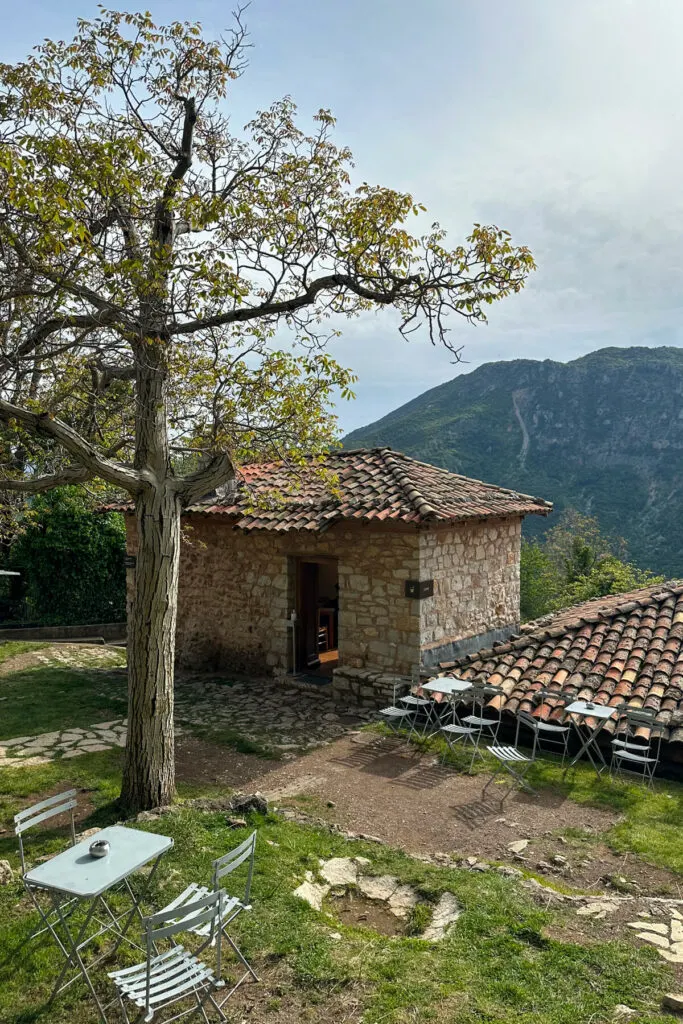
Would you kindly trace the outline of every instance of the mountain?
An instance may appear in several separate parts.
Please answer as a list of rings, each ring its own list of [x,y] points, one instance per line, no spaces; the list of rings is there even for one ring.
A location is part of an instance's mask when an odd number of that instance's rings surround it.
[[[374,423],[349,433],[343,440],[346,448],[388,445],[414,457],[460,473],[519,490],[553,501],[557,511],[569,506],[597,516],[603,528],[628,540],[629,556],[637,565],[671,576],[683,576],[683,348],[606,348],[569,362],[516,360],[488,363],[428,391]],[[552,526],[555,514],[544,520],[531,516],[524,529],[529,536]]]

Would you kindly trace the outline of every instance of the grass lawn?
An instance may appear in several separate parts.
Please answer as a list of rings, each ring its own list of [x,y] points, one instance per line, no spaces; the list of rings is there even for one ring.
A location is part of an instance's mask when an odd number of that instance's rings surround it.
[[[217,792],[180,787],[178,812],[135,826],[172,836],[176,845],[163,862],[150,897],[151,906],[158,909],[189,882],[209,880],[211,861],[258,828],[257,865],[252,894],[254,912],[240,917],[233,928],[236,939],[263,978],[259,986],[246,982],[231,1011],[233,1021],[254,1024],[293,1024],[297,1021],[383,1024],[609,1024],[619,1003],[635,1008],[637,1024],[675,1024],[659,1007],[663,993],[675,989],[673,970],[650,948],[637,944],[629,934],[580,942],[558,940],[559,927],[571,910],[546,910],[514,878],[426,864],[383,845],[348,841],[323,829],[296,825],[275,814],[250,816],[246,827],[229,828],[225,813],[206,813],[181,804],[190,797]],[[464,912],[443,943],[430,944],[411,936],[388,938],[361,924],[342,924],[329,904],[319,913],[291,894],[307,872],[317,873],[320,857],[368,856],[373,874],[393,874],[414,887],[426,909],[446,890],[455,894]],[[61,963],[57,949],[44,939],[26,945],[24,939],[37,920],[17,876],[11,884],[0,888],[0,1021],[4,1024],[54,1023],[85,1024],[96,1019],[94,1007],[80,981],[60,996],[49,1010],[44,1004]],[[86,811],[80,829],[116,822],[121,750],[112,750],[42,765],[0,769],[0,857],[19,867],[11,820],[18,807],[73,785]],[[568,783],[572,800],[618,801],[625,818],[606,838],[674,871],[683,872],[683,819],[680,787],[666,785],[650,795],[636,786],[612,786],[610,794],[581,768]],[[64,845],[65,835],[38,831],[30,848],[32,857],[53,854]],[[536,785],[559,786],[558,767],[545,763],[534,768]],[[59,686],[77,698],[82,671],[59,669]],[[99,992],[109,992],[104,964],[93,972]],[[67,709],[60,697],[45,714],[57,728],[58,706]],[[116,967],[138,959],[122,949],[117,954]],[[0,679],[0,693],[7,694],[8,676]],[[108,680],[109,670],[86,669]],[[107,692],[99,682],[91,687],[96,694]],[[99,709],[91,695],[88,715]],[[53,691],[47,686],[42,699],[50,702]],[[18,694],[17,680],[9,676],[9,686]],[[415,913],[417,920],[429,915],[424,908]],[[70,724],[77,709],[68,705]]]
[[[106,720],[125,717],[127,708],[125,667],[126,653],[124,649],[109,647],[87,647],[73,655],[74,647],[64,648],[15,642],[0,643],[0,666],[5,666],[0,675],[0,741],[15,737],[55,731],[69,727],[86,727]],[[29,663],[22,667],[23,656],[45,650],[43,663],[26,658]],[[16,671],[7,672],[10,658],[17,658],[20,664]]]

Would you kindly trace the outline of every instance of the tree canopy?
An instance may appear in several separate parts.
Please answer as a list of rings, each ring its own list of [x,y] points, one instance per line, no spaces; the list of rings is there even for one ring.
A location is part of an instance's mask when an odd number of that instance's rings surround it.
[[[134,498],[138,549],[129,627],[129,731],[122,798],[131,807],[167,802],[173,791],[172,678],[181,510],[218,487],[232,488],[239,464],[268,457],[297,461],[325,450],[334,434],[333,396],[350,396],[354,373],[336,363],[328,348],[340,320],[389,305],[399,312],[401,335],[420,330],[458,354],[449,332],[453,320],[483,322],[487,306],[521,289],[534,264],[530,253],[497,227],[476,224],[464,243],[449,248],[441,226],[411,235],[407,224],[424,210],[410,194],[351,180],[351,153],[333,142],[334,117],[321,108],[308,129],[301,126],[292,99],[280,99],[235,134],[228,118],[230,88],[245,69],[245,31],[240,10],[229,35],[212,39],[194,22],[155,25],[149,14],[101,10],[93,21],[80,20],[73,41],[44,41],[23,63],[0,65],[0,419],[5,425],[0,453],[5,469],[2,487],[29,493],[96,478]]]
[[[597,519],[568,508],[561,516],[557,524],[548,531],[541,541],[522,541],[520,578],[521,588],[521,621],[529,621],[553,611],[597,597],[626,592],[661,582],[663,578],[628,562],[626,544],[622,538],[608,536],[602,530]]]

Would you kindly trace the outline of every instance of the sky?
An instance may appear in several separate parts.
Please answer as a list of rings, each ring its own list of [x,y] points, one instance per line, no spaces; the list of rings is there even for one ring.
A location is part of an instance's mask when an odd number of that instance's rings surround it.
[[[683,102],[683,62],[680,58],[683,6],[680,0],[472,0],[253,0],[246,16],[252,46],[249,67],[231,95],[235,129],[284,94],[294,98],[305,125],[319,107],[331,108],[337,119],[335,141],[353,150],[356,179],[411,192],[446,229],[453,246],[464,240],[474,222],[496,224],[511,231],[514,243],[530,246],[539,267],[524,291],[491,307],[487,326],[453,322],[452,340],[464,346],[460,365],[444,349],[399,337],[394,316],[386,311],[341,324],[345,335],[333,345],[336,358],[359,374],[355,402],[338,407],[342,428],[347,431],[373,421],[425,390],[488,361],[519,358],[569,360],[604,346],[683,345]],[[93,17],[97,5],[89,0],[24,0],[4,3],[0,61],[18,61],[43,37],[70,38],[78,16]],[[157,21],[189,18],[216,32],[230,26],[231,5],[219,0],[109,0],[108,6],[151,11]]]

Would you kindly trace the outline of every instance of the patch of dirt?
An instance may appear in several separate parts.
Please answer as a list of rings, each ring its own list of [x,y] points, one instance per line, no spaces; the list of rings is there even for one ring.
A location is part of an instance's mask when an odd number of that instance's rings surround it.
[[[670,896],[677,899],[683,899],[683,878],[671,872],[648,864],[632,853],[616,853],[595,837],[583,842],[556,836],[531,841],[523,854],[524,861],[514,862],[519,866],[550,877],[554,877],[571,887],[587,891],[595,890],[630,895]],[[509,853],[503,844],[499,850],[499,860],[510,859]],[[566,864],[556,865],[553,859],[558,856],[566,860]],[[537,867],[540,863],[549,865],[550,869]]]
[[[43,664],[45,656],[49,656],[49,649],[41,649],[18,654],[12,657],[0,664],[0,677],[5,676],[35,668]]]
[[[247,981],[237,991],[227,1005],[233,1021],[247,1021],[251,1024],[319,1024],[323,1021],[332,1021],[336,1024],[362,1024],[365,1001],[365,987],[358,982],[341,985],[337,983],[328,989],[318,986],[314,989],[297,985],[292,972],[283,961],[264,965],[255,962],[255,968],[261,980],[258,984]]]
[[[571,827],[602,832],[620,819],[616,812],[579,805],[554,792],[543,792],[540,798],[512,792],[502,805],[495,792],[482,797],[482,790],[488,776],[468,776],[436,763],[433,755],[424,755],[390,739],[377,739],[366,733],[347,737],[280,767],[258,780],[258,789],[275,797],[284,792],[294,796],[299,780],[303,791],[333,805],[335,822],[348,829],[376,836],[415,855],[445,851],[498,859],[506,844],[521,837],[536,838]]]
[[[226,747],[212,743],[187,733],[181,733],[176,739],[176,775],[179,782],[202,785],[222,785],[228,788],[243,788],[257,778],[267,778],[269,772],[277,771],[282,766],[282,762],[236,751]]]
[[[385,936],[396,936],[403,935],[405,931],[405,922],[396,917],[385,905],[377,901],[369,899],[354,890],[349,889],[337,895],[333,890],[327,897],[324,906],[328,910],[344,925],[359,926],[371,929]]]

